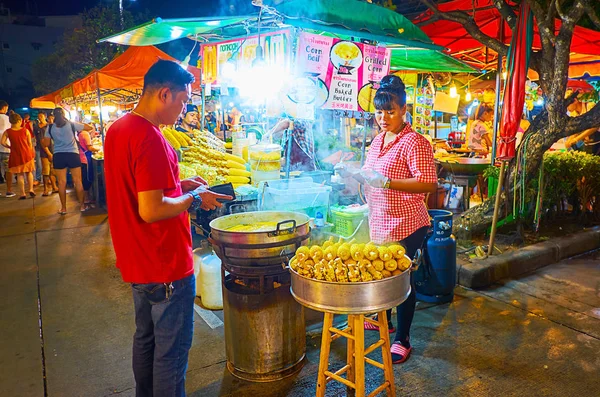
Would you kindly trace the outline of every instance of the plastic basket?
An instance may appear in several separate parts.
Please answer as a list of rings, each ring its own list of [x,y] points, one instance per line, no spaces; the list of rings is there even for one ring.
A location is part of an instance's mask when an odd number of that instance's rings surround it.
[[[353,213],[331,210],[332,217],[331,221],[334,225],[334,232],[339,235],[345,238],[352,237],[360,242],[365,241],[369,241],[369,233],[368,218],[366,213]]]

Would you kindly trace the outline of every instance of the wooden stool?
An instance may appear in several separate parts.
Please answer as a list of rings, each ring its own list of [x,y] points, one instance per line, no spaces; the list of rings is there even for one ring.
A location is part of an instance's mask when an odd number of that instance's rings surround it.
[[[324,397],[327,382],[334,380],[344,384],[348,387],[348,395],[354,389],[356,397],[365,397],[365,362],[383,370],[386,381],[367,396],[374,396],[386,389],[388,396],[395,397],[395,390],[387,317],[385,310],[377,314],[378,321],[366,318],[364,314],[348,315],[348,328],[340,330],[333,327],[334,313],[324,312],[324,318],[316,397]],[[342,368],[334,372],[328,370],[328,363],[331,341],[341,337],[347,338],[347,364]],[[364,321],[366,321],[379,327],[380,337],[379,341],[366,348],[364,344]],[[366,357],[370,353],[378,348],[382,349],[383,364]],[[345,372],[346,378],[341,377]]]

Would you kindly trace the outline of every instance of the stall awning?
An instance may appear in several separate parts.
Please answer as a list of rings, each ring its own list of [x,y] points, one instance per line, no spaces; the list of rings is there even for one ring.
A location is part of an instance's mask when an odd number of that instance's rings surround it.
[[[160,44],[181,38],[188,37],[193,37],[197,35],[203,35],[228,26],[239,24],[246,20],[249,17],[228,17],[224,18],[214,17],[209,18],[164,19],[158,18],[120,33],[98,40],[98,42],[103,42],[107,41],[113,43],[134,46],[150,46]]]
[[[407,70],[423,72],[442,72],[465,73],[471,73],[478,71],[472,67],[448,55],[433,50],[421,49],[414,49],[408,50],[401,48],[392,48],[392,56],[390,64],[392,70]]]
[[[83,78],[72,83],[55,92],[32,100],[29,107],[36,108],[33,104],[38,104],[45,100],[46,107],[49,102],[56,104],[80,98],[84,100],[88,97],[94,97],[99,87],[102,95],[119,102],[119,98],[129,98],[137,96],[143,87],[143,78],[150,67],[159,59],[178,61],[152,45],[146,47],[130,47],[103,68],[92,72]],[[195,76],[196,80],[192,87],[199,91],[200,83],[200,70],[191,66],[187,68]]]

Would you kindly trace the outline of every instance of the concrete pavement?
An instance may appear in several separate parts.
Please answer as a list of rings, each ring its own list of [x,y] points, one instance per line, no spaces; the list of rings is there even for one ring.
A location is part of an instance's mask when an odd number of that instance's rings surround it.
[[[130,287],[122,282],[114,261],[106,215],[100,211],[80,214],[73,202],[69,207],[70,213],[63,217],[56,215],[58,196],[24,200],[0,198],[0,289],[5,295],[0,301],[0,396],[131,396],[135,394],[131,365],[131,340],[134,326]],[[508,279],[478,292],[457,287],[455,302],[439,306],[419,305],[412,331],[413,355],[407,363],[394,367],[398,393],[411,396],[600,396],[600,253],[585,257],[566,260],[517,279]],[[314,396],[320,339],[319,335],[307,335],[307,361],[303,371],[294,378],[268,384],[252,384],[233,378],[225,368],[225,351],[222,327],[212,328],[196,315],[194,339],[189,362],[187,389],[189,396]],[[330,362],[333,368],[341,366],[345,356],[345,344],[334,341]],[[367,383],[373,387],[381,381],[379,370],[367,366]],[[328,396],[345,396],[345,388],[330,383]],[[370,342],[376,335],[367,333]]]

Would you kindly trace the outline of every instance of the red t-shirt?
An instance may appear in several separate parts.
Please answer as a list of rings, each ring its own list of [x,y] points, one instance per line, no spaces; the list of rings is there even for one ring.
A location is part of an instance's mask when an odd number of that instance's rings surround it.
[[[116,266],[120,269],[124,281],[132,283],[162,283],[175,281],[193,274],[192,244],[188,214],[184,212],[175,217],[150,224],[141,219],[138,209],[138,192],[163,189],[165,197],[175,198],[182,195],[179,174],[177,155],[161,134],[159,129],[143,118],[129,113],[115,122],[105,140],[105,171],[107,203],[110,229],[117,260]]]

